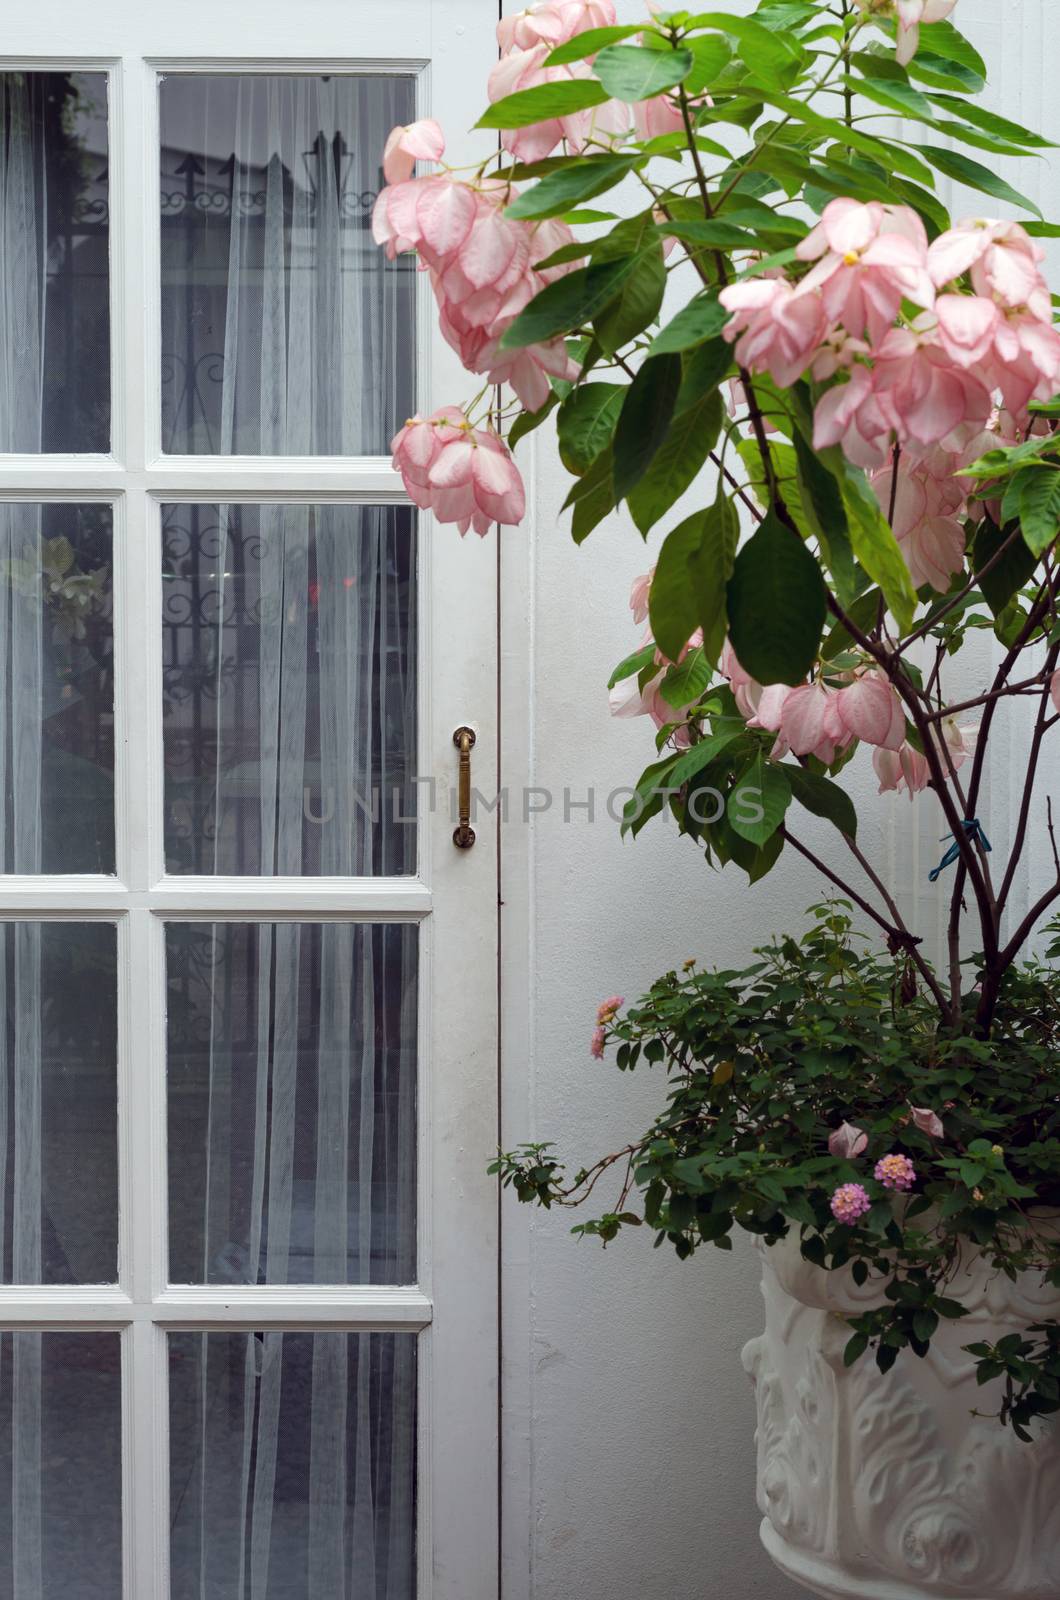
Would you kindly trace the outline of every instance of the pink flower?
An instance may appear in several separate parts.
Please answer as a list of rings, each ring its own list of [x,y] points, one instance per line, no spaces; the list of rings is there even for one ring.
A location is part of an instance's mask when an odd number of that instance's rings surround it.
[[[755,716],[763,693],[762,686],[742,667],[735,654],[730,641],[726,639],[719,662],[719,670],[728,680],[741,715],[747,720]]]
[[[633,614],[633,621],[639,624],[647,620],[649,608],[650,589],[655,570],[653,566],[649,572],[634,579],[630,594],[630,608]]]
[[[518,313],[544,286],[571,270],[572,262],[540,271],[535,264],[574,239],[568,227],[559,222],[526,223],[503,215],[510,189],[488,180],[477,187],[459,182],[447,175],[436,175],[383,188],[373,214],[373,233],[390,256],[414,248],[429,269],[443,334],[469,371],[486,374],[489,383],[509,382],[526,408],[536,411],[550,396],[547,374],[571,380],[578,371],[561,338],[512,351],[499,350],[500,337]]]
[[[456,408],[446,406],[425,420],[417,416],[408,421],[392,442],[393,465],[401,474],[409,496],[421,509],[431,509],[440,522],[455,522],[462,535],[471,527],[483,536],[494,522],[506,525],[517,525],[525,512],[525,495],[521,477],[504,443],[491,431],[474,429]]]
[[[546,158],[564,139],[572,151],[580,151],[589,140],[604,135],[620,136],[628,132],[629,110],[622,102],[608,100],[597,107],[534,123],[528,126],[501,132],[501,145],[518,160],[531,162]],[[511,94],[546,85],[591,78],[591,66],[583,61],[555,67],[545,65],[554,45],[543,43],[504,55],[491,68],[487,84],[488,99],[493,103]]]
[[[590,1044],[590,1055],[596,1059],[602,1059],[604,1055],[606,1038],[604,1026],[597,1026],[593,1032]]]
[[[893,530],[910,571],[915,588],[928,584],[942,594],[948,590],[952,576],[963,569],[965,554],[965,531],[958,515],[963,512],[966,489],[954,472],[964,462],[962,457],[935,450],[914,466],[900,463],[898,488],[894,498]],[[889,511],[892,497],[893,471],[889,467],[873,475],[872,482],[882,508]]]
[[[828,203],[818,224],[795,248],[799,259],[818,263],[794,291],[798,297],[821,294],[828,325],[841,324],[852,335],[860,338],[867,328],[870,342],[877,345],[893,322],[904,298],[925,309],[934,306],[934,287],[927,270],[927,236],[921,219],[910,207],[870,202],[866,204],[843,196]]]
[[[837,753],[851,742],[852,736],[844,725],[839,713],[839,695],[818,680],[812,684],[798,686],[788,692],[780,712],[777,743],[798,756],[813,754],[828,766],[834,761]],[[773,754],[777,756],[782,752],[775,747]]]
[[[644,141],[676,132],[684,133],[684,121],[679,101],[671,95],[665,93],[632,104],[634,130],[637,138]],[[712,106],[714,101],[708,94],[697,98],[691,102],[693,108],[703,105]]]
[[[942,1121],[934,1112],[927,1108],[918,1108],[910,1106],[910,1112],[914,1123],[917,1129],[932,1139],[940,1139],[944,1137],[944,1127]]]
[[[815,411],[814,445],[817,450],[838,444],[850,461],[866,469],[881,468],[891,455],[892,441],[900,426],[900,418],[896,413],[890,396],[876,392],[873,373],[863,365],[852,369],[849,381],[835,385],[821,396]]]
[[[879,794],[889,791],[908,792],[911,801],[914,794],[923,791],[931,781],[931,772],[926,758],[907,743],[896,752],[877,747],[873,754],[873,765],[879,780]]]
[[[876,351],[874,380],[875,390],[896,420],[896,434],[906,453],[917,457],[939,442],[954,451],[985,426],[991,412],[991,394],[985,385],[962,365],[955,364],[943,346],[936,318],[924,315],[911,327],[890,329]]]
[[[920,24],[945,20],[955,7],[957,0],[854,0],[858,9],[871,15],[896,16],[898,24],[896,59],[902,65],[907,64],[916,54],[919,44]]]
[[[434,119],[421,119],[409,125],[395,127],[387,138],[383,154],[383,171],[388,184],[402,183],[412,177],[416,160],[439,161],[444,153],[446,139],[440,126]]]
[[[897,751],[905,740],[905,714],[895,688],[883,673],[873,670],[864,673],[836,694],[836,706],[840,722],[850,736],[875,746]]]
[[[531,49],[543,43],[554,49],[579,33],[594,28],[615,25],[614,0],[548,0],[502,19],[497,26],[497,40],[502,52]]]
[[[893,1153],[885,1156],[877,1162],[874,1173],[877,1180],[887,1189],[906,1192],[911,1190],[916,1180],[916,1170],[914,1164],[906,1155]]]
[[[605,1000],[599,1005],[597,1019],[598,1025],[604,1026],[612,1021],[615,1015],[624,1003],[624,996],[615,995]]]
[[[868,1134],[845,1121],[828,1137],[828,1149],[833,1156],[846,1159],[854,1159],[863,1154],[868,1145]]]
[[[929,247],[928,266],[933,282],[940,288],[970,271],[977,295],[1010,307],[1025,305],[1041,282],[1040,265],[1045,259],[1044,250],[1034,242],[1019,223],[983,218],[969,218],[941,234]]]
[[[831,1199],[831,1210],[837,1221],[852,1226],[871,1209],[872,1202],[865,1188],[856,1182],[838,1186]]]
[[[779,386],[787,387],[805,372],[824,334],[826,325],[822,304],[818,295],[804,296],[781,278],[755,277],[722,289],[719,298],[721,304],[734,314],[723,330],[723,336],[730,344],[737,340],[735,354],[740,365],[754,372],[768,371]]]
[[[666,668],[662,668],[646,684],[643,690],[639,688],[637,674],[616,684],[609,694],[610,715],[617,718],[628,718],[643,715],[649,715],[657,728],[681,723],[689,707],[674,708],[664,700],[660,691]],[[678,747],[687,747],[692,742],[688,727],[676,727],[671,740]]]

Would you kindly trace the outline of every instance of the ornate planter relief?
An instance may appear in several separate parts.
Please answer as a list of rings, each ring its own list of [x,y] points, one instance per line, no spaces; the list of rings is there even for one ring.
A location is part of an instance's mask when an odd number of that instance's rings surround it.
[[[889,1374],[881,1376],[870,1354],[848,1371],[842,1361],[849,1330],[836,1314],[873,1304],[880,1291],[870,1283],[859,1290],[847,1273],[826,1273],[802,1260],[796,1241],[762,1251],[766,1330],[744,1349],[743,1362],[755,1385],[758,1415],[758,1503],[763,1514],[762,1539],[773,1560],[793,1581],[830,1600],[1056,1600],[1060,1593],[1060,1428],[1031,1445],[1022,1444],[995,1420],[971,1415],[997,1407],[995,1390],[976,1386],[973,1360],[960,1347],[978,1340],[995,1339],[1041,1317],[1060,1315],[1060,1295],[1031,1278],[1015,1285],[970,1257],[950,1291],[973,1309],[971,1317],[941,1326],[925,1361],[905,1351]]]

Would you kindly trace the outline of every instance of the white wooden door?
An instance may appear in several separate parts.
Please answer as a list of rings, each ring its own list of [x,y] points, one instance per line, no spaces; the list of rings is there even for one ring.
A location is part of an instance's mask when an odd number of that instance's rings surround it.
[[[473,154],[471,124],[494,50],[487,0],[100,0],[37,0],[10,9],[0,42],[0,1253],[0,1600],[165,1600],[491,1600],[497,1591],[496,1206],[484,1167],[496,1139],[496,851],[483,826],[472,850],[453,847],[454,728],[475,728],[474,782],[495,780],[496,544],[437,531],[406,503],[385,446],[407,414],[461,396],[462,378],[435,326],[423,278],[374,251],[367,226],[388,126],[430,112],[446,125],[454,164]]]

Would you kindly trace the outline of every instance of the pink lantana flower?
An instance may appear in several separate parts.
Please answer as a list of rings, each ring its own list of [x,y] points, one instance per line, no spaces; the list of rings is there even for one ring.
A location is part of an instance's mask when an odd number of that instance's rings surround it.
[[[598,1008],[597,1023],[602,1026],[611,1022],[618,1011],[624,1003],[624,996],[616,995],[604,1000]]]
[[[896,1191],[907,1192],[912,1189],[916,1180],[916,1169],[909,1157],[898,1153],[893,1153],[885,1156],[877,1162],[874,1174],[877,1180],[887,1189]]]
[[[817,263],[795,291],[797,298],[821,295],[828,326],[840,324],[852,335],[860,338],[867,328],[870,343],[877,345],[893,322],[904,298],[927,310],[934,305],[935,290],[927,269],[928,240],[922,220],[910,207],[840,197],[827,204],[817,225],[795,248],[800,260]]]
[[[828,1137],[828,1149],[833,1156],[846,1159],[854,1159],[864,1153],[868,1145],[868,1134],[859,1128],[845,1121]]]
[[[604,1026],[600,1025],[593,1030],[590,1045],[590,1055],[596,1059],[602,1059],[604,1055],[606,1038]]]
[[[847,1225],[853,1225],[871,1209],[872,1202],[868,1193],[862,1184],[850,1183],[838,1186],[831,1198],[831,1209],[836,1220]]]

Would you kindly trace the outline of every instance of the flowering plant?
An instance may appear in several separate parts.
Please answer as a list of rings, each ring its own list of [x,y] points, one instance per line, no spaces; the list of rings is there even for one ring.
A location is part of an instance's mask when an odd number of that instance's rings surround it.
[[[414,250],[432,282],[443,334],[484,386],[473,403],[410,418],[394,440],[394,460],[415,503],[465,531],[520,523],[526,502],[513,451],[532,430],[554,422],[577,542],[623,504],[642,536],[682,507],[630,602],[647,634],[611,677],[612,710],[654,722],[657,753],[632,792],[622,827],[633,834],[667,808],[711,864],[737,863],[754,882],[791,851],[808,859],[884,936],[887,979],[909,1002],[888,1035],[904,1048],[916,1018],[916,1060],[973,1074],[981,1050],[1016,1050],[1015,1003],[1039,1005],[1042,978],[1017,964],[1028,938],[1060,895],[1060,850],[1036,784],[1044,743],[1059,719],[1060,349],[1040,240],[1060,232],[996,172],[996,158],[1037,153],[1050,142],[976,102],[987,69],[952,21],[959,0],[762,0],[752,15],[655,9],[642,23],[618,26],[612,0],[548,0],[502,22],[482,127],[496,131],[498,149],[470,170],[445,166],[443,129],[427,119],[391,134],[373,230],[389,254]],[[950,1116],[943,1150],[937,1092],[874,1103],[860,1070],[864,1099],[806,1100],[797,1129],[818,1153],[805,1155],[799,1212],[782,1209],[779,1180],[736,1216],[770,1235],[796,1220],[829,1265],[846,1262],[852,1238],[884,1240],[908,1269],[895,1283],[924,1285],[894,1204],[921,1207],[957,1160],[993,1179],[1000,1156],[979,1151],[995,1102],[984,1099],[979,1128]],[[932,791],[950,834],[948,948],[940,971],[861,847],[843,771],[866,744],[882,790]],[[978,816],[994,722],[1016,697],[1034,707],[1017,823],[1001,857]],[[642,1009],[625,1022],[608,1001],[592,1046],[670,1059],[667,1031]],[[1056,873],[1021,915],[1011,898],[1033,816],[1049,836]],[[677,1224],[639,1157],[649,1218],[680,1244],[711,1236],[698,1200]],[[953,693],[953,665],[974,632],[997,636],[996,662],[976,693]],[[699,1036],[681,1061],[709,1143],[716,1058]],[[725,1141],[753,1130],[773,1165],[789,1134],[775,1130],[732,1091]],[[1021,216],[950,216],[935,190],[940,174]],[[901,1321],[902,1288],[892,1320],[864,1332],[882,1361],[905,1340],[923,1347],[929,1318]],[[553,1195],[553,1164],[533,1154],[498,1168],[528,1197]],[[913,1133],[888,1149],[867,1138],[871,1168],[855,1168],[871,1107]],[[836,849],[825,858],[805,842],[800,810],[834,826]],[[1038,1168],[1000,1189],[1011,1208],[1044,1193]],[[1049,1397],[1052,1344],[1033,1371],[1036,1403]],[[978,1240],[977,1202],[954,1225]],[[969,921],[978,953],[972,979],[965,959]],[[690,1008],[701,974],[677,989]]]

